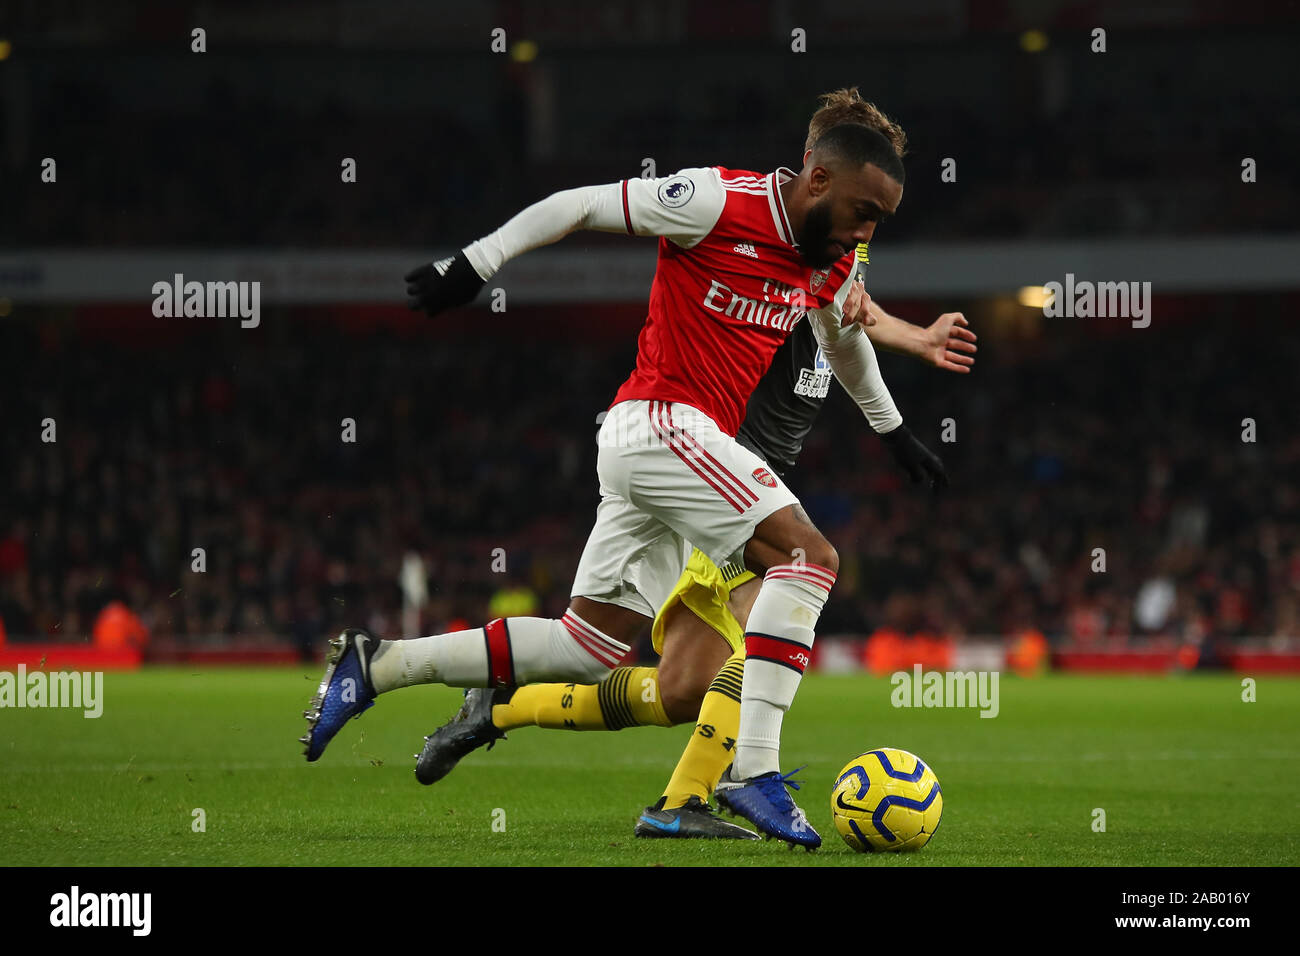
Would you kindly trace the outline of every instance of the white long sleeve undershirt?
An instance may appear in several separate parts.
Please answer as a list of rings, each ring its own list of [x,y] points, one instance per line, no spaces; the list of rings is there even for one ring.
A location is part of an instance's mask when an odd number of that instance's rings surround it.
[[[854,279],[853,271],[837,294],[833,303],[825,308],[810,310],[808,317],[823,353],[837,379],[861,410],[876,434],[885,434],[899,427],[903,420],[882,377],[874,348],[862,326],[856,322],[846,328],[841,327],[843,315],[842,306]]]
[[[579,228],[607,232],[625,232],[621,182],[606,185],[579,187],[558,192],[526,208],[493,233],[470,244],[464,251],[466,258],[486,282],[509,260],[535,248],[556,242]]]
[[[632,178],[605,185],[589,186],[560,191],[526,208],[495,232],[466,247],[464,255],[485,282],[511,259],[537,247],[553,243],[577,229],[665,237],[685,248],[692,248],[713,230],[725,206],[726,192],[716,167],[692,167],[663,178]]]

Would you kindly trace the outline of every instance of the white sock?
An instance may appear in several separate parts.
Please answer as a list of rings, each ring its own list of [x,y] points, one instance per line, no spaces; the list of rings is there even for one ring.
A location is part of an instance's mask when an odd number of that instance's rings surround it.
[[[496,620],[481,628],[407,640],[383,641],[371,661],[371,680],[378,694],[414,684],[437,683],[460,687],[511,686],[540,682],[560,682],[597,683],[609,674],[630,648],[602,633],[568,610],[562,620],[521,617]]]
[[[780,740],[783,717],[793,700],[810,657],[816,623],[836,577],[833,572],[813,564],[775,566],[767,571],[761,589],[748,618],[745,638],[746,648],[739,729],[732,776],[742,780],[780,769]]]

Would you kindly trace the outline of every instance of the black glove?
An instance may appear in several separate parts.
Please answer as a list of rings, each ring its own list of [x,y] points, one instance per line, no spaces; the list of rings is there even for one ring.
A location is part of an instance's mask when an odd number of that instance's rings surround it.
[[[448,309],[469,304],[476,296],[485,283],[461,252],[454,256],[421,266],[406,274],[408,306],[411,310],[421,310],[432,316]]]
[[[900,425],[897,429],[879,436],[901,466],[908,473],[914,485],[928,479],[930,489],[936,493],[948,487],[949,483],[942,461],[916,438],[905,425]]]

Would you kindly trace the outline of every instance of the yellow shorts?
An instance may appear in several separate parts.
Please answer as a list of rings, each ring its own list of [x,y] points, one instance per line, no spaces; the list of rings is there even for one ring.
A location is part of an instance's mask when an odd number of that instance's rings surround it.
[[[665,613],[679,601],[722,636],[732,648],[734,653],[744,654],[743,629],[727,607],[727,601],[732,590],[755,577],[754,573],[737,564],[728,564],[720,569],[700,550],[694,549],[681,576],[667,600],[659,610],[652,625],[652,642],[656,652],[662,655]]]

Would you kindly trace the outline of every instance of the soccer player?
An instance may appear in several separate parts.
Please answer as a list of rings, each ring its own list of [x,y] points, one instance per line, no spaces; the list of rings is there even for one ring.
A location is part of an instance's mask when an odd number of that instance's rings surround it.
[[[663,659],[660,667],[619,667],[598,684],[531,684],[523,688],[467,689],[465,704],[454,718],[426,739],[415,770],[420,783],[432,784],[450,772],[462,757],[484,745],[491,747],[509,731],[528,726],[585,731],[622,729],[632,726],[673,726],[697,720],[696,729],[658,802],[640,814],[634,832],[643,837],[756,839],[754,832],[719,819],[707,801],[730,760],[737,735],[746,620],[760,584],[753,573],[734,563],[720,569],[696,549],[670,597],[652,623],[652,644]],[[811,331],[801,324],[785,342],[751,398],[737,439],[752,449],[782,478],[794,466],[803,438],[826,397],[830,377]],[[932,352],[924,344],[943,336],[945,361],[969,358],[956,350],[973,349],[973,337],[956,313],[943,316],[926,330],[894,319],[907,329],[871,327],[868,331],[875,345],[928,359]]]
[[[835,579],[839,558],[783,483],[734,437],[750,393],[790,330],[807,318],[831,368],[879,435],[894,432],[903,425],[861,324],[870,306],[852,281],[852,249],[871,238],[878,220],[896,211],[902,196],[904,167],[886,137],[866,127],[841,123],[820,136],[800,173],[782,168],[766,174],[715,167],[685,169],[669,177],[566,190],[534,204],[487,238],[407,275],[412,304],[432,314],[470,302],[504,261],[582,228],[661,237],[647,322],[640,335],[636,369],[615,396],[599,435],[600,506],[577,570],[569,609],[561,619],[509,618],[476,629],[404,641],[378,641],[362,629],[349,628],[332,642],[326,672],[307,715],[306,756],[315,761],[345,721],[369,708],[379,694],[412,684],[438,682],[455,686],[499,686],[561,680],[590,683],[607,676],[638,632],[670,595],[691,542],[719,565],[736,561],[764,569],[764,583],[749,614],[740,725],[733,763],[719,783],[731,808],[766,833],[811,848],[821,841],[791,797],[779,768],[780,727],[807,662],[817,619]]]
[[[696,549],[674,591],[653,622],[652,641],[663,660],[659,668],[621,667],[598,685],[536,684],[517,689],[466,690],[466,702],[454,719],[426,739],[415,770],[420,781],[429,785],[448,773],[465,754],[504,737],[506,731],[525,726],[579,730],[618,730],[628,726],[670,725],[699,720],[660,800],[640,814],[634,833],[644,837],[756,839],[754,832],[717,819],[707,801],[731,757],[739,721],[739,690],[744,651],[744,626],[759,585],[752,572],[734,565],[719,569]],[[751,397],[737,439],[758,453],[781,478],[792,467],[827,393],[831,376],[809,326],[802,324],[791,333]],[[866,332],[876,347],[911,355],[940,368],[967,373],[974,361],[975,338],[960,313],[947,313],[925,330],[897,319],[875,306]],[[889,138],[901,158],[907,141],[902,130],[851,88],[825,94],[809,125],[804,157],[825,128],[853,121],[876,129]],[[900,463],[911,472],[911,461],[900,456]]]

